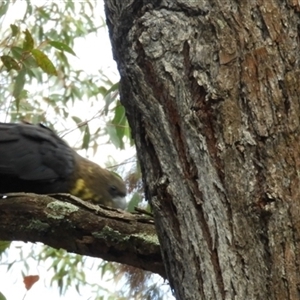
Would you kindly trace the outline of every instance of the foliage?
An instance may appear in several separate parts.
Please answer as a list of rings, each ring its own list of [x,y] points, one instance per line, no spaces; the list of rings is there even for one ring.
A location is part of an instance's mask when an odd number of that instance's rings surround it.
[[[0,30],[1,34],[0,47],[0,122],[21,121],[36,123],[40,122],[59,131],[61,136],[72,141],[71,145],[78,149],[84,149],[95,154],[99,144],[113,144],[116,148],[125,149],[133,145],[125,111],[118,98],[118,84],[101,70],[91,73],[80,67],[75,66],[78,61],[75,48],[77,41],[92,36],[98,40],[99,29],[103,29],[104,21],[99,16],[99,1],[66,1],[62,2],[48,1],[2,1],[0,5]],[[8,262],[12,248],[16,248],[15,244],[5,252],[11,243],[0,242],[0,257],[2,262],[6,261],[7,271],[11,270],[19,263],[25,278],[29,278],[30,265],[33,261],[38,264],[47,263],[52,276],[48,285],[57,286],[62,295],[70,288],[75,288],[79,293],[82,287],[90,286],[94,294],[93,299],[124,299],[135,293],[154,299],[162,298],[159,289],[147,276],[149,291],[147,296],[147,286],[133,287],[127,285],[117,293],[113,293],[95,283],[91,284],[86,277],[87,263],[92,259],[44,246],[33,246],[26,252],[23,247],[19,247],[19,252],[12,261]],[[133,196],[129,206],[131,211],[142,199],[142,188],[139,169],[134,155],[121,168],[127,172],[126,181]],[[92,267],[99,271],[99,279],[122,280],[124,273],[116,264],[95,260]],[[91,49],[87,48],[84,56],[90,56]],[[10,20],[18,12],[19,18]],[[92,61],[96,66],[99,61]],[[6,299],[0,293],[0,298]]]
[[[1,121],[13,120],[11,121],[23,120],[35,123],[42,122],[51,127],[56,123],[55,127],[68,128],[72,123],[81,130],[82,147],[86,149],[92,147],[96,152],[98,145],[96,140],[107,135],[107,140],[110,139],[117,148],[124,149],[126,141],[132,143],[128,124],[123,107],[118,101],[117,85],[100,70],[97,74],[86,74],[86,70],[73,67],[72,62],[76,62],[76,55],[73,49],[76,40],[92,34],[96,37],[98,29],[104,26],[104,22],[96,17],[97,2],[81,2],[65,1],[63,6],[55,2],[46,2],[40,5],[41,1],[34,5],[32,1],[26,1],[27,5],[23,7],[24,13],[21,19],[17,20],[1,33],[4,37],[0,44],[1,65],[0,86],[1,97],[0,102]],[[13,3],[7,1],[0,11],[0,20],[3,24],[9,12],[13,7]],[[82,108],[88,101],[90,109],[90,117],[85,119],[77,115],[79,104]],[[97,124],[89,128],[92,120],[97,120]],[[74,19],[74,15],[80,13],[80,18]],[[89,55],[88,48],[85,55]]]
[[[8,247],[9,249],[9,247],[11,243],[12,242],[4,241],[0,241],[0,256],[2,252],[3,253]]]
[[[6,298],[0,291],[0,300],[6,300]]]

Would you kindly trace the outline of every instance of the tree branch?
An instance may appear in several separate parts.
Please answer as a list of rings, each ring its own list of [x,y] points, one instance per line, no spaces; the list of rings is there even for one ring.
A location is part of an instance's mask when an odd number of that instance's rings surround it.
[[[110,261],[118,262],[160,274],[162,277],[166,277],[160,251],[160,246],[157,238],[153,220],[148,216],[131,214],[127,212],[110,208],[104,208],[87,203],[75,197],[63,194],[53,195],[44,195],[18,193],[5,195],[0,201],[0,239],[9,241],[16,240],[35,242],[41,242],[55,248],[62,248],[70,252],[101,258]]]

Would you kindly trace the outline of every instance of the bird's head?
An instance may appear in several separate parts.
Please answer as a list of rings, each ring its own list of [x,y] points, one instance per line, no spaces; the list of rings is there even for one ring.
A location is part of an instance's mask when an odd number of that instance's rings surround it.
[[[126,188],[125,184],[123,180],[120,176],[113,172],[102,168],[98,165],[78,155],[76,162],[76,167],[77,171],[75,172],[76,176],[74,185],[71,189],[70,193],[77,196],[83,200],[91,201],[95,204],[100,204],[117,208],[125,209],[126,205],[126,199],[125,201],[126,192]]]

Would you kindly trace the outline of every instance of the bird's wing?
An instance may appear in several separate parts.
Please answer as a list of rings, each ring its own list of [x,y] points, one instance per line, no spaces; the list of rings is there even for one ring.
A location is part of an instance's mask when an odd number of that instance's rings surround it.
[[[54,180],[60,178],[64,178],[71,174],[74,168],[74,151],[61,139],[51,130],[41,125],[4,123],[0,123],[0,174],[5,174],[25,180],[35,180],[40,181]]]

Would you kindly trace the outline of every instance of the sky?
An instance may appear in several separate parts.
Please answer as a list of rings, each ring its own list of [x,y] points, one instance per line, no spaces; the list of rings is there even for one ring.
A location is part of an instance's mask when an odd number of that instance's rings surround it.
[[[7,300],[35,300],[39,299],[48,300],[58,299],[65,300],[93,299],[94,294],[87,288],[83,288],[83,294],[79,295],[74,288],[67,292],[65,296],[59,297],[58,288],[49,288],[49,285],[45,287],[45,282],[49,281],[49,277],[53,275],[51,268],[49,270],[49,261],[39,265],[33,260],[29,262],[30,270],[27,275],[39,275],[40,279],[27,293],[25,298],[23,298],[26,292],[23,281],[23,277],[19,268],[15,266],[7,273],[7,266],[0,265],[0,291],[6,296]],[[99,31],[98,37],[89,35],[86,39],[78,39],[75,43],[74,50],[77,56],[70,58],[70,63],[79,68],[84,69],[87,73],[91,74],[99,71],[99,69],[104,70],[108,76],[116,82],[119,78],[116,64],[112,58],[111,47],[107,31],[104,27]],[[134,155],[134,149],[123,151],[118,151],[114,146],[106,145],[101,148],[101,154],[89,158],[103,165],[109,155],[114,156],[118,162]],[[12,23],[14,19],[18,19],[22,16],[25,5],[25,1],[17,0],[14,6],[6,17],[5,22],[2,26],[8,26]],[[92,268],[86,271],[86,275],[89,281],[101,284],[108,289],[114,290],[115,286],[105,281],[109,278],[100,279],[99,272]],[[29,252],[33,244],[27,243],[15,242],[13,247],[9,250],[10,261],[19,256],[21,246],[24,253]],[[95,258],[89,258],[88,263],[92,265]],[[85,55],[87,47],[89,50],[89,55]],[[37,2],[40,4],[42,0],[31,0]],[[101,14],[104,19],[104,12],[102,8]],[[82,107],[76,108],[82,111]],[[98,6],[103,8],[103,4]]]

